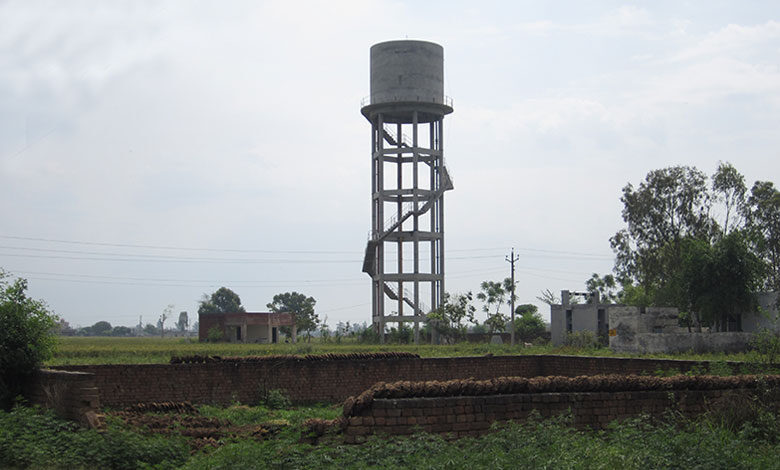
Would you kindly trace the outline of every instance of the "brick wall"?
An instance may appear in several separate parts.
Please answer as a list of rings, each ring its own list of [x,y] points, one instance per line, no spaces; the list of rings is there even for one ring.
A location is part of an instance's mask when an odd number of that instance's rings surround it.
[[[571,356],[545,355],[534,356],[539,358],[539,375],[556,375],[573,377],[583,375],[618,374],[652,375],[657,371],[677,370],[684,373],[696,367],[707,369],[709,362],[703,361],[632,358],[606,357]],[[735,372],[742,363],[732,362],[727,363]]]
[[[480,435],[488,431],[494,421],[523,421],[535,410],[543,417],[551,417],[571,410],[575,426],[579,428],[590,427],[598,429],[606,427],[609,422],[645,413],[656,416],[662,415],[666,410],[674,409],[691,418],[704,412],[708,401],[716,400],[729,393],[754,393],[750,390],[676,390],[672,391],[633,391],[578,393],[574,392],[558,393],[532,393],[480,396],[386,399],[377,399],[368,407],[349,417],[344,431],[345,443],[361,443],[370,434],[387,434],[402,435],[420,431],[443,434],[455,437]]]
[[[226,404],[236,400],[245,403],[256,403],[262,389],[283,389],[292,401],[300,403],[323,402],[340,402],[352,395],[357,395],[378,382],[404,380],[414,381],[468,378],[485,379],[502,376],[517,376],[530,377],[540,375],[539,362],[536,356],[502,356],[498,357],[434,358],[416,358],[315,361],[285,359],[256,362],[222,362],[197,364],[98,365],[62,366],[57,369],[92,373],[104,406],[122,407],[142,402],[177,401],[189,400],[194,403],[211,403]]]
[[[311,361],[290,358],[249,363],[225,362],[197,364],[97,365],[63,366],[56,369],[92,373],[103,406],[122,407],[142,402],[183,401],[225,404],[235,400],[245,403],[256,403],[262,389],[283,389],[294,402],[340,402],[350,396],[359,394],[377,382],[446,380],[463,378],[486,379],[509,376],[528,377],[547,375],[571,376],[605,374],[651,374],[657,370],[677,369],[684,372],[692,367],[707,364],[693,361],[565,356],[496,356],[441,358],[404,358],[373,360],[331,360]]]
[[[25,394],[30,403],[53,409],[55,413],[64,418],[74,420],[91,427],[97,427],[101,425],[98,413],[100,409],[100,394],[95,382],[95,375],[87,373],[45,369],[38,371],[31,381]]]

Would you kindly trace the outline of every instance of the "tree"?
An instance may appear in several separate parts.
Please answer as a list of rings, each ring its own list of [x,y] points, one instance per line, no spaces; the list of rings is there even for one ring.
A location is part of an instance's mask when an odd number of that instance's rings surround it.
[[[105,321],[99,321],[90,327],[89,326],[89,331],[88,336],[109,336],[113,327],[109,322]]]
[[[707,176],[695,168],[686,166],[676,166],[657,170],[651,171],[636,190],[630,183],[624,187],[621,199],[624,205],[622,216],[628,226],[616,233],[609,241],[616,255],[615,271],[621,279],[635,282],[648,292],[667,282],[668,267],[680,264],[680,243],[687,237],[709,240],[717,225],[710,216],[710,196],[707,190]]]
[[[286,312],[294,314],[296,327],[298,331],[302,331],[307,333],[307,341],[311,339],[311,331],[315,330],[319,321],[314,309],[316,301],[313,297],[307,297],[303,294],[295,292],[289,292],[285,293],[274,295],[272,302],[267,304],[267,308],[276,313]]]
[[[549,305],[555,305],[561,303],[561,299],[557,296],[549,289],[544,289],[546,290],[541,291],[541,295],[536,297],[538,300]]]
[[[616,255],[615,271],[621,280],[622,291],[617,294],[621,302],[631,305],[676,305],[699,331],[703,323],[722,328],[729,316],[754,310],[754,293],[758,288],[780,288],[780,195],[770,182],[755,182],[748,199],[743,176],[729,163],[720,163],[712,179],[711,193],[707,187],[705,175],[692,167],[673,167],[650,172],[636,191],[630,183],[623,190],[623,219],[628,225],[609,240]],[[599,290],[605,280],[594,276],[588,284],[589,289]],[[722,227],[711,214],[722,212]]]
[[[586,289],[588,293],[598,293],[600,301],[606,303],[612,303],[617,302],[620,296],[620,292],[617,291],[618,285],[614,276],[610,274],[600,277],[597,273],[593,273],[590,279],[586,280]]]
[[[476,308],[471,304],[473,296],[470,291],[464,294],[457,294],[452,297],[449,293],[445,293],[442,305],[434,311],[426,315],[426,323],[440,335],[449,340],[454,341],[464,338],[467,332],[467,326],[464,322],[474,323]]]
[[[32,299],[26,295],[27,281],[20,278],[9,284],[6,280],[8,275],[0,269],[0,407],[7,410],[13,405],[15,397],[20,394],[38,367],[52,355],[55,343],[53,329],[57,322],[57,317],[50,312],[44,302]]]
[[[124,337],[133,335],[132,334],[132,329],[128,327],[124,326],[116,326],[111,330],[110,335],[113,336],[119,336]]]
[[[757,308],[755,292],[759,288],[763,273],[763,267],[759,258],[751,252],[743,235],[736,230],[713,244],[698,239],[685,239],[681,246],[682,258],[680,266],[673,274],[673,282],[663,290],[670,302],[675,304],[690,315],[694,326],[700,331],[703,324],[714,325],[718,331],[724,329],[729,317],[734,318],[740,313],[755,312]]]
[[[483,281],[480,286],[481,290],[477,295],[477,299],[483,302],[483,311],[489,315],[485,323],[491,332],[500,332],[504,330],[508,317],[500,312],[500,307],[508,300],[507,295],[514,295],[513,291],[511,278],[505,278],[503,282],[487,281]],[[495,304],[495,312],[491,314],[491,307]]]
[[[240,297],[235,292],[225,287],[221,287],[210,296],[204,294],[199,306],[198,313],[203,314],[231,313],[246,312],[241,303]]]
[[[162,338],[164,336],[165,328],[165,322],[172,314],[174,308],[174,304],[169,304],[163,311],[160,316],[158,321],[158,325],[160,332]]]
[[[55,326],[55,330],[56,334],[63,336],[73,336],[77,331],[71,327],[69,323],[65,319],[60,318]]]
[[[745,213],[747,235],[754,251],[763,261],[766,268],[763,288],[770,290],[780,290],[780,193],[771,182],[757,181],[752,187]]]
[[[535,305],[531,304],[523,304],[516,307],[515,312],[516,316],[515,321],[515,331],[519,338],[524,341],[529,341],[543,335],[546,329],[545,324]]]
[[[714,195],[714,200],[724,203],[725,213],[722,228],[722,236],[726,236],[733,229],[739,229],[742,225],[742,221],[744,217],[746,200],[746,194],[747,190],[744,177],[729,163],[720,162],[715,174],[712,177],[712,188]]]
[[[148,323],[143,329],[144,333],[148,335],[156,335],[158,332],[158,328],[154,325],[150,323]]]

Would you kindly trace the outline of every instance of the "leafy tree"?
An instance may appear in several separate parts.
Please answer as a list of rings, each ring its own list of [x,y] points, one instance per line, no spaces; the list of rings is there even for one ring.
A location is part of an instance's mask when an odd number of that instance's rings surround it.
[[[677,166],[651,171],[636,190],[630,183],[624,187],[621,199],[624,205],[622,216],[628,226],[616,233],[609,241],[616,254],[615,270],[620,278],[635,282],[649,292],[667,281],[668,267],[680,264],[680,243],[687,237],[709,240],[716,225],[710,215],[710,196],[707,190],[706,175],[693,167]]]
[[[132,329],[128,327],[124,326],[116,326],[111,330],[110,335],[113,336],[119,336],[124,337],[133,335],[132,334]]]
[[[590,279],[586,280],[586,288],[589,294],[590,293],[598,292],[600,301],[606,303],[612,303],[617,302],[620,296],[620,292],[617,291],[618,287],[616,279],[613,275],[609,274],[602,277],[595,273],[593,273]]]
[[[529,341],[543,335],[546,329],[545,324],[535,305],[531,304],[523,304],[516,307],[515,312],[515,331],[518,337],[525,341]]]
[[[156,335],[158,332],[158,328],[154,325],[150,323],[148,323],[143,329],[144,333],[148,335]]]
[[[510,299],[508,297],[513,294],[512,283],[511,278],[505,278],[503,282],[487,281],[483,281],[480,286],[481,290],[477,295],[477,299],[483,302],[483,311],[489,315],[485,323],[491,332],[499,332],[503,331],[507,321],[507,316],[500,312],[501,306]],[[495,304],[495,312],[491,313],[491,307]]]
[[[770,290],[780,290],[780,193],[771,182],[758,181],[753,185],[748,201],[748,206],[745,211],[747,233],[754,251],[763,261],[766,267],[766,275],[763,287]]]
[[[91,336],[108,336],[113,328],[109,322],[105,321],[99,321],[92,325],[89,329],[90,333],[88,334]]]
[[[314,309],[316,301],[313,297],[308,297],[303,294],[295,292],[289,292],[275,295],[271,303],[267,304],[267,308],[276,313],[285,312],[294,314],[295,322],[298,331],[306,332],[308,341],[310,341],[312,331],[316,329],[319,321],[318,317]]]
[[[467,326],[464,322],[474,323],[475,319],[474,314],[477,310],[471,303],[474,297],[470,291],[465,294],[457,294],[453,297],[449,293],[445,293],[443,304],[437,309],[426,316],[426,323],[440,335],[452,341],[465,338],[467,331]]]
[[[691,324],[700,332],[702,325],[712,325],[721,330],[729,316],[757,311],[755,292],[759,288],[763,273],[763,267],[760,260],[751,251],[742,233],[735,230],[713,244],[699,239],[685,239],[681,245],[681,264],[673,271],[670,283],[656,293],[656,301],[678,306],[683,311],[689,314]]]
[[[714,195],[713,199],[724,204],[725,212],[722,227],[722,235],[724,236],[732,231],[728,229],[739,229],[742,225],[742,220],[744,217],[746,201],[746,194],[747,190],[744,177],[729,163],[720,162],[715,174],[712,177],[712,188]]]
[[[52,355],[55,342],[52,333],[58,319],[50,312],[44,302],[32,299],[26,295],[27,283],[26,279],[17,279],[12,283],[7,282],[7,274],[0,269],[0,407],[7,410],[13,405],[14,398],[19,395],[37,368]]]
[[[69,323],[65,319],[59,318],[57,322],[55,329],[56,334],[63,336],[73,336],[77,331],[71,327]]]
[[[198,313],[203,314],[231,313],[246,312],[241,303],[240,297],[235,292],[225,287],[221,287],[210,296],[204,294],[199,306]]]

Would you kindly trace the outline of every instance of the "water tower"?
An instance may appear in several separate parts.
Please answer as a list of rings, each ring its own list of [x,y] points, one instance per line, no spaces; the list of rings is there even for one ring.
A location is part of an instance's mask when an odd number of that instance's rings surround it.
[[[451,102],[443,93],[443,49],[440,45],[423,41],[401,40],[375,44],[370,51],[370,95],[363,104],[361,111],[371,124],[371,226],[362,269],[372,278],[372,322],[384,343],[385,323],[414,322],[414,343],[419,342],[419,323],[424,320],[424,315],[442,305],[444,292],[444,192],[453,188],[443,157],[443,118],[453,111]]]

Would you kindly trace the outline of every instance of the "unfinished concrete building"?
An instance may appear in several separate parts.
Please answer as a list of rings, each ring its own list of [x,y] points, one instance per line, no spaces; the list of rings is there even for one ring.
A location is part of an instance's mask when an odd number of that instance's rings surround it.
[[[444,293],[444,192],[454,188],[443,157],[443,117],[453,111],[451,101],[444,96],[443,79],[443,48],[437,44],[421,41],[404,40],[379,43],[372,47],[370,53],[370,95],[360,111],[371,124],[371,227],[366,248],[363,269],[372,279],[372,323],[384,343],[385,324],[392,322],[413,322],[415,343],[419,342],[419,325],[427,313],[441,305]]]
[[[208,341],[211,329],[217,329],[221,334],[221,340],[229,342],[250,343],[278,343],[282,337],[280,327],[290,327],[290,338],[294,343],[297,335],[294,314],[283,312],[279,313],[273,312],[236,312],[234,313],[221,313],[205,314],[199,313],[199,341]]]

